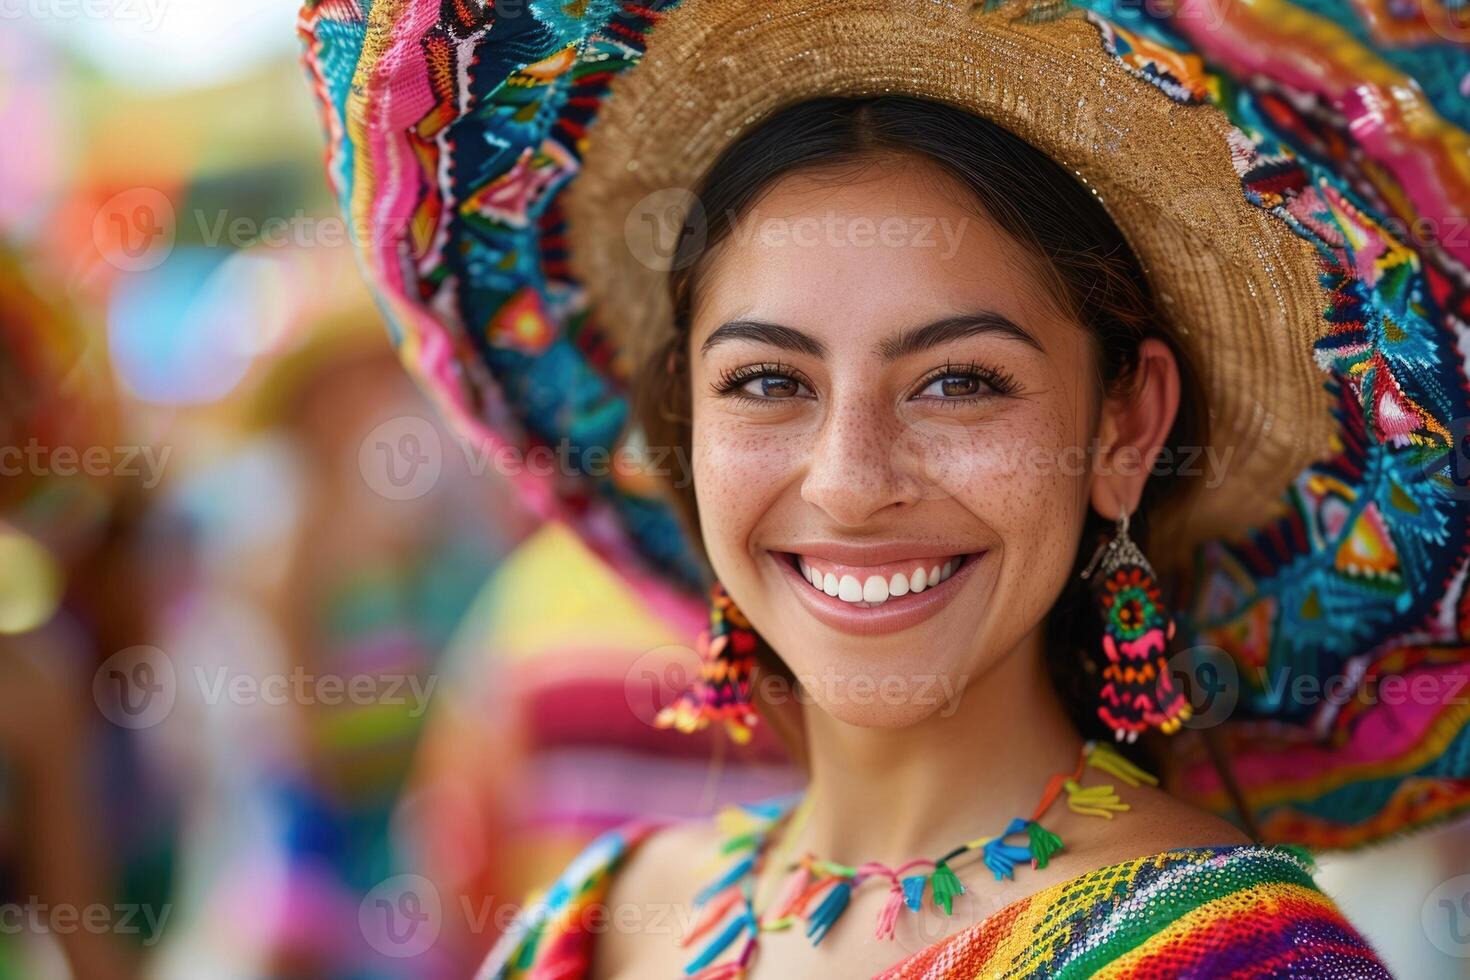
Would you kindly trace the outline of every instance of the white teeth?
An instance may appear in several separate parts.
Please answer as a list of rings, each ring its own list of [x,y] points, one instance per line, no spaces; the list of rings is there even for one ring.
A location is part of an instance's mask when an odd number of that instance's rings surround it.
[[[927,569],[919,567],[909,574],[895,573],[889,578],[873,574],[862,580],[852,574],[839,576],[831,572],[824,573],[808,564],[803,558],[798,557],[798,569],[814,588],[848,603],[863,603],[869,605],[880,605],[889,599],[922,592],[937,585],[951,577],[961,563],[961,559],[955,558]]]

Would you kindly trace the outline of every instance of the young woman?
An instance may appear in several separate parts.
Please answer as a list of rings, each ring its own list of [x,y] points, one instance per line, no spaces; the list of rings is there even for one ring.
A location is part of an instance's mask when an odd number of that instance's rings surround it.
[[[661,476],[714,586],[700,681],[660,715],[659,724],[691,731],[717,720],[738,740],[762,722],[776,729],[809,776],[805,791],[688,824],[630,823],[595,840],[494,947],[481,976],[632,977],[1246,975],[1387,976],[1374,952],[1314,885],[1304,853],[1255,843],[1231,825],[1156,788],[1146,746],[1171,738],[1192,715],[1167,661],[1175,629],[1158,576],[1180,572],[1201,542],[1250,526],[1330,437],[1330,412],[1311,348],[1327,331],[1315,252],[1241,194],[1242,136],[1205,104],[1199,62],[1174,58],[1101,18],[1039,3],[993,5],[690,0],[665,8],[533,4],[527,18],[456,22],[415,34],[409,17],[365,34],[367,45],[470,71],[478,131],[403,96],[392,117],[420,119],[412,152],[454,173],[500,174],[457,199],[457,309],[496,381],[530,404],[586,408],[604,395],[595,377],[569,370],[548,323],[559,316],[582,330],[574,345],[595,360],[610,340],[631,388],[646,457],[688,462],[636,474]],[[421,370],[456,386],[440,334],[422,330]],[[403,61],[358,75],[360,92],[386,106]],[[669,531],[622,497],[620,517],[650,542]],[[567,252],[605,333],[592,330],[566,267]],[[393,218],[393,184],[353,201]],[[407,288],[387,289],[404,322],[423,316]],[[516,126],[551,119],[513,160]],[[441,254],[427,236],[407,236],[427,263]]]

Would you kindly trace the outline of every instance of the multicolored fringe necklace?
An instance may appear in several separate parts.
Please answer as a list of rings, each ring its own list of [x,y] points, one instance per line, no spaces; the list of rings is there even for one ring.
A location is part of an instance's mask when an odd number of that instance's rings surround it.
[[[853,867],[819,859],[809,853],[786,865],[787,876],[771,905],[757,913],[754,888],[775,832],[793,813],[780,803],[744,805],[721,814],[722,855],[740,855],[726,871],[695,895],[696,918],[680,945],[690,946],[718,926],[734,910],[739,910],[684,968],[684,975],[695,980],[731,980],[744,976],[754,955],[761,933],[787,929],[800,921],[813,945],[819,944],[846,909],[854,890],[872,880],[888,881],[889,895],[877,918],[875,937],[892,940],[900,911],[921,909],[927,892],[934,906],[951,916],[954,898],[967,890],[952,868],[960,857],[978,850],[996,880],[1013,879],[1017,863],[1029,862],[1033,868],[1043,868],[1065,845],[1039,822],[1063,793],[1072,812],[1109,819],[1129,809],[1109,784],[1082,786],[1079,782],[1087,768],[1104,772],[1130,786],[1156,785],[1158,780],[1103,743],[1086,742],[1073,772],[1053,775],[1030,818],[1013,818],[1001,833],[965,842],[936,859],[915,859],[893,868],[873,861]],[[711,964],[743,934],[747,937],[736,960],[721,964]],[[797,810],[795,832],[807,813],[808,797]]]

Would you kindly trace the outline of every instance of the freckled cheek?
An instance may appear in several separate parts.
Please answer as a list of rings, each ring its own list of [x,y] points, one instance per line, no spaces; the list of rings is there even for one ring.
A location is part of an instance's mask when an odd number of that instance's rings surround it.
[[[1059,543],[1063,545],[1086,486],[1086,460],[1081,451],[1075,426],[1065,418],[1045,416],[1033,419],[1017,418],[985,424],[923,424],[912,426],[906,435],[905,467],[921,484],[922,497],[954,499],[992,528],[1009,548],[1030,556],[1055,551]]]
[[[762,516],[774,506],[784,488],[792,485],[792,476],[804,458],[805,444],[799,435],[774,431],[775,427],[743,425],[725,418],[704,420],[696,413],[692,435],[692,463],[703,534],[711,557],[743,553]]]

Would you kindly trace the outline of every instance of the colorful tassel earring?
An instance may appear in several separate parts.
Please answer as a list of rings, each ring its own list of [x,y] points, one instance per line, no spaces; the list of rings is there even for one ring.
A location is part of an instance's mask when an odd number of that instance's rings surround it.
[[[747,743],[758,718],[751,702],[751,688],[757,638],[744,616],[721,585],[716,581],[710,592],[710,627],[698,637],[697,650],[700,660],[700,674],[676,700],[659,711],[654,722],[657,728],[673,728],[687,733],[702,729],[713,721],[723,722],[732,739],[739,743]]]
[[[1115,536],[1099,548],[1081,577],[1086,579],[1099,572],[1092,591],[1104,626],[1101,643],[1102,660],[1099,716],[1119,740],[1135,741],[1140,733],[1154,727],[1171,735],[1192,715],[1188,698],[1174,683],[1167,666],[1168,643],[1175,637],[1175,623],[1163,602],[1155,572],[1134,541],[1128,536],[1129,516],[1125,511],[1118,519]]]

